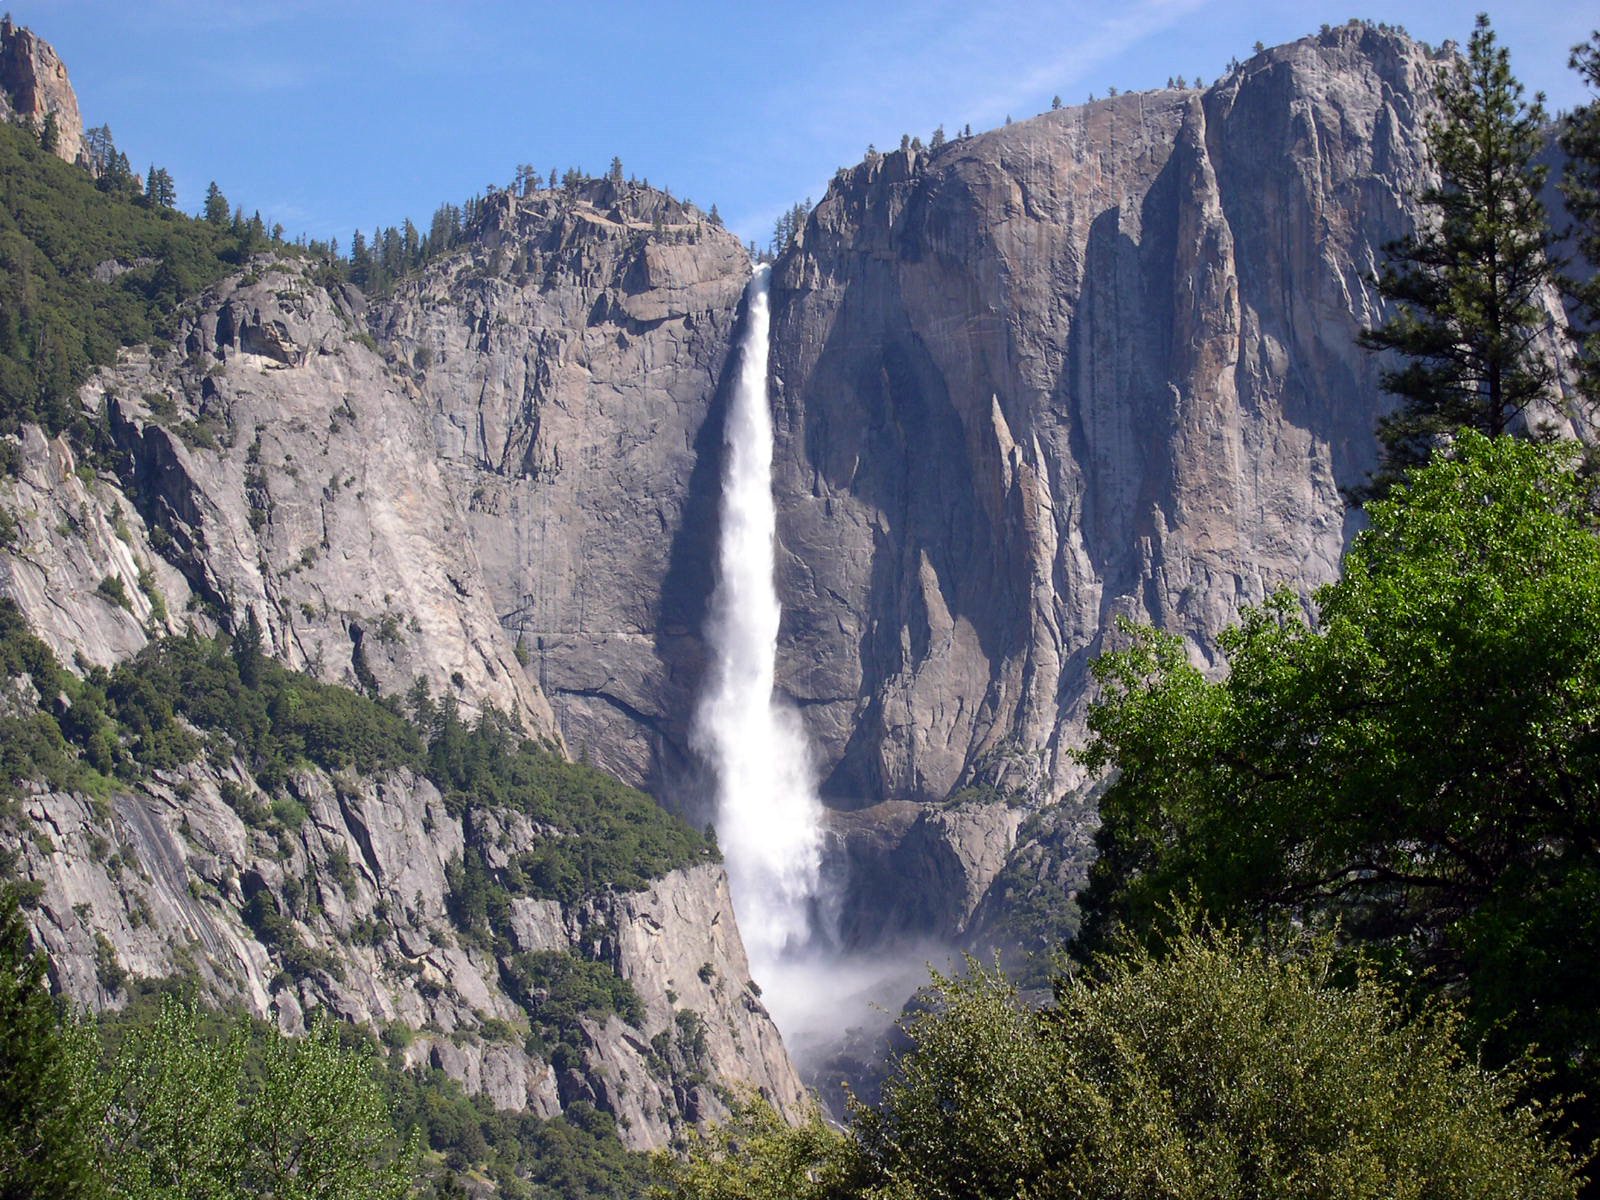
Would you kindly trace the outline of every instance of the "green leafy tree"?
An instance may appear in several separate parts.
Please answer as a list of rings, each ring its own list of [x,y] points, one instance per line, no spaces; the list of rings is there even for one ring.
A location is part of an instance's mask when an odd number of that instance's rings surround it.
[[[60,129],[55,111],[48,111],[45,117],[39,135],[39,141],[42,149],[50,153],[56,153],[60,145]]]
[[[112,1096],[105,1115],[106,1167],[114,1195],[132,1200],[241,1200],[269,1195],[276,1200],[399,1200],[410,1192],[415,1148],[397,1151],[387,1102],[362,1054],[341,1048],[335,1027],[324,1019],[304,1038],[288,1038],[274,1031],[253,1046],[248,1026],[237,1022],[221,1040],[208,1033],[201,1012],[192,1004],[166,995],[153,1022],[132,1032],[119,1051],[111,1074]]]
[[[337,1027],[324,1017],[304,1039],[271,1038],[261,1052],[260,1079],[241,1114],[240,1126],[246,1153],[239,1192],[248,1196],[270,1196],[277,1200],[397,1200],[409,1194],[415,1147],[395,1154],[388,1102],[373,1079],[367,1055],[341,1047]]]
[[[136,1200],[232,1200],[245,1153],[238,1112],[238,1091],[246,1047],[240,1032],[219,1045],[201,1033],[199,1011],[191,1004],[167,997],[152,1025],[135,1031],[121,1049],[111,1072],[113,1098],[105,1115],[106,1167],[114,1195]]]
[[[1575,111],[1563,125],[1559,141],[1568,159],[1561,186],[1568,212],[1575,222],[1574,234],[1578,249],[1591,267],[1587,277],[1564,278],[1562,282],[1578,313],[1573,332],[1577,335],[1579,378],[1589,400],[1600,400],[1600,30],[1586,42],[1573,48],[1571,63],[1591,92],[1591,101]]]
[[[0,888],[0,1200],[33,1200],[37,1197],[87,1198],[104,1195],[96,1165],[96,1148],[90,1136],[95,1108],[94,1068],[99,1049],[90,1033],[67,1017],[59,1002],[48,993],[46,955],[32,950],[15,888]]]
[[[1453,449],[1370,506],[1371,528],[1355,540],[1341,580],[1318,591],[1311,621],[1292,597],[1282,593],[1221,638],[1230,670],[1211,682],[1189,663],[1179,639],[1146,629],[1095,666],[1106,695],[1091,711],[1087,765],[1119,772],[1101,800],[1100,855],[1083,899],[1085,946],[1106,945],[1120,929],[1158,937],[1162,910],[1174,894],[1253,928],[1289,916],[1375,947],[1432,987],[1465,991],[1474,1028],[1497,1061],[1509,1061],[1531,1044],[1552,1057],[1558,1087],[1583,1087],[1600,1043],[1600,960],[1588,950],[1600,939],[1600,553],[1587,486],[1573,473],[1574,448],[1464,433]]]
[[[1535,160],[1544,144],[1545,116],[1540,96],[1529,106],[1485,15],[1479,16],[1465,56],[1445,71],[1436,88],[1443,114],[1428,119],[1427,147],[1440,181],[1420,195],[1428,216],[1418,233],[1388,247],[1390,259],[1377,281],[1381,293],[1399,306],[1385,324],[1362,333],[1361,344],[1372,350],[1395,352],[1406,361],[1383,373],[1383,386],[1401,400],[1398,410],[1379,423],[1384,458],[1374,489],[1379,494],[1406,468],[1426,461],[1439,440],[1467,427],[1494,437],[1509,431],[1535,401],[1547,397],[1554,371],[1537,346],[1546,324],[1538,293],[1554,276],[1548,252],[1551,236],[1539,195],[1547,170]]]
[[[1336,957],[1324,939],[1281,959],[1231,933],[1186,928],[1153,953],[1136,949],[1097,961],[1093,969],[1059,985],[1054,1005],[1035,1012],[1003,977],[972,964],[966,978],[938,980],[935,1003],[906,1027],[912,1047],[899,1061],[878,1107],[856,1112],[856,1132],[863,1161],[850,1195],[928,1200],[1024,1196],[1041,1200],[1121,1200],[1125,1198],[1277,1200],[1389,1197],[1569,1197],[1577,1194],[1576,1163],[1553,1133],[1549,1113],[1517,1104],[1525,1071],[1488,1072],[1463,1053],[1456,1039],[1460,1019],[1440,1005],[1415,1018],[1395,991],[1366,969],[1338,983]]]

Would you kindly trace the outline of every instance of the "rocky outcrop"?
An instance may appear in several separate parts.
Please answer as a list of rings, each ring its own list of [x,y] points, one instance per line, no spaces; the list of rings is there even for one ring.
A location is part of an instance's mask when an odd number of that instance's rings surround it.
[[[84,128],[75,93],[64,65],[52,47],[25,27],[15,27],[8,14],[0,24],[0,118],[27,126],[37,134],[42,132],[48,119],[54,115],[57,138],[54,153],[69,163],[87,162],[84,150]]]
[[[22,429],[18,474],[0,487],[0,499],[17,528],[0,556],[0,593],[12,599],[58,658],[67,663],[108,666],[142,648],[152,634],[177,632],[195,616],[187,611],[192,596],[184,576],[151,547],[152,533],[113,477],[79,461],[65,439],[47,439],[32,425]]]
[[[185,308],[170,346],[129,350],[82,391],[83,405],[108,435],[92,466],[62,440],[24,429],[16,480],[0,480],[0,502],[17,527],[0,552],[0,584],[62,661],[83,668],[123,660],[162,632],[236,630],[253,614],[274,657],[327,681],[393,697],[420,680],[469,708],[492,703],[537,734],[640,781],[658,776],[664,729],[687,719],[699,669],[696,608],[709,591],[708,549],[715,532],[689,497],[716,503],[703,446],[748,264],[732,237],[659,192],[598,182],[557,194],[490,202],[469,244],[415,280],[373,318],[363,297],[295,257],[263,255]],[[40,793],[24,803],[21,873],[45,885],[36,925],[65,993],[97,1006],[121,1003],[121,978],[194,974],[206,991],[297,1029],[319,1006],[382,1031],[411,1061],[432,1063],[501,1106],[550,1115],[582,1099],[614,1114],[629,1146],[659,1147],[690,1123],[723,1115],[729,1092],[749,1088],[798,1114],[802,1089],[750,976],[720,865],[678,870],[638,892],[603,892],[579,903],[513,899],[506,945],[487,945],[449,923],[447,865],[469,839],[491,856],[531,847],[548,834],[514,813],[463,818],[420,778],[295,775],[287,798],[307,814],[291,835],[250,823],[229,798],[256,794],[246,774],[194,767],[105,800]],[[582,1015],[580,1046],[541,1047],[532,1036],[515,958],[544,951],[601,963],[631,986],[642,1012]],[[289,926],[261,926],[263,910],[288,915]]]
[[[803,1090],[752,984],[720,865],[709,862],[672,872],[640,892],[606,892],[577,902],[514,899],[507,945],[496,946],[462,932],[449,915],[451,863],[460,861],[468,839],[526,850],[543,835],[517,812],[472,812],[473,830],[428,781],[402,771],[372,778],[302,769],[293,776],[272,822],[246,822],[251,799],[266,807],[246,772],[195,767],[167,773],[106,799],[40,792],[21,801],[21,872],[44,886],[32,919],[61,991],[93,1008],[116,1007],[125,999],[128,978],[190,977],[206,994],[233,1002],[293,1032],[321,1007],[378,1031],[411,1062],[435,1065],[502,1108],[549,1116],[582,1099],[614,1114],[624,1143],[636,1148],[660,1148],[688,1123],[726,1115],[723,1097],[740,1088],[766,1095],[784,1112],[801,1112]],[[578,956],[617,972],[640,1001],[638,1014],[583,1017],[580,1054],[553,1054],[528,1039],[530,1011],[508,986],[519,954],[543,951]]]
[[[463,504],[458,503],[433,453],[431,430],[411,379],[382,356],[365,329],[360,294],[319,286],[307,262],[262,256],[243,276],[227,281],[193,304],[170,348],[132,350],[84,390],[85,404],[100,415],[120,455],[119,477],[102,480],[107,503],[141,519],[129,529],[132,552],[142,561],[170,563],[184,577],[176,598],[192,595],[201,616],[232,629],[253,611],[275,656],[289,665],[363,690],[402,694],[420,676],[437,692],[518,714],[531,731],[555,737],[554,719],[500,624],[480,574]],[[52,598],[67,611],[29,608],[36,629],[59,649],[87,619],[80,611],[89,598],[75,591]],[[92,661],[104,661],[128,648],[90,637],[77,647]]]
[[[418,678],[470,705],[493,703],[625,779],[657,788],[692,774],[686,731],[703,668],[700,628],[711,585],[719,443],[718,388],[750,266],[736,239],[692,209],[648,188],[597,180],[562,191],[490,198],[466,245],[409,281],[376,313],[352,287],[325,285],[308,262],[266,254],[191,306],[169,350],[132,350],[84,391],[126,460],[108,503],[141,516],[131,544],[139,558],[174,563],[201,610],[230,628],[253,610],[278,658],[330,680],[397,694]],[[51,645],[106,662],[140,643],[137,631],[101,636],[75,591],[28,611]],[[159,553],[142,543],[143,525],[159,531]]]

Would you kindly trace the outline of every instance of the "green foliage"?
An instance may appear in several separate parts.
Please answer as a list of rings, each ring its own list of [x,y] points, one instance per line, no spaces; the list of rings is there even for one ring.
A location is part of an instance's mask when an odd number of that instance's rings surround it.
[[[177,998],[188,989],[174,981],[135,984],[127,1009],[101,1018],[101,1036],[112,1062],[132,1063],[145,1055],[137,1048],[159,1038],[178,1045],[164,1059],[181,1064],[193,1053],[237,1062],[243,1081],[238,1093],[252,1097],[275,1092],[266,1108],[244,1114],[238,1129],[266,1146],[250,1178],[259,1195],[305,1195],[303,1191],[272,1191],[265,1181],[298,1144],[318,1154],[304,1134],[344,1120],[343,1097],[354,1098],[357,1137],[345,1144],[367,1146],[369,1164],[410,1164],[421,1197],[460,1197],[462,1183],[489,1179],[508,1200],[564,1200],[575,1195],[617,1200],[639,1196],[644,1190],[646,1157],[622,1147],[612,1118],[579,1101],[569,1106],[565,1117],[544,1121],[528,1113],[498,1112],[484,1096],[466,1096],[459,1084],[435,1068],[403,1069],[397,1056],[373,1059],[371,1038],[351,1026],[322,1024],[312,1036],[322,1041],[299,1060],[299,1039],[285,1039],[274,1026],[238,1015],[189,1006]],[[226,1072],[198,1092],[210,1092],[210,1105],[226,1099]],[[391,1025],[384,1044],[401,1045],[410,1040],[409,1030]],[[179,1038],[156,1030],[163,1021],[178,1027]],[[316,1195],[344,1196],[343,1187],[330,1187]]]
[[[14,888],[0,886],[0,1200],[29,1200],[44,1196],[70,1198],[103,1196],[91,1126],[95,1100],[90,1086],[97,1049],[81,1027],[65,1019],[61,1005],[48,993],[46,956],[30,949],[28,933]]]
[[[1539,195],[1547,169],[1536,160],[1545,143],[1545,118],[1541,103],[1523,104],[1521,86],[1510,73],[1508,53],[1497,45],[1486,15],[1480,14],[1465,57],[1446,69],[1436,89],[1444,115],[1429,120],[1426,142],[1441,182],[1419,197],[1433,218],[1418,234],[1388,247],[1390,260],[1377,281],[1382,294],[1401,306],[1385,324],[1362,334],[1361,343],[1371,349],[1396,351],[1410,361],[1383,374],[1384,388],[1401,398],[1400,410],[1379,424],[1385,462],[1374,488],[1381,493],[1404,468],[1426,461],[1439,439],[1465,427],[1498,437],[1536,400],[1547,395],[1554,373],[1535,343],[1547,323],[1538,293],[1553,278],[1548,253],[1552,239]]]
[[[95,592],[111,603],[126,610],[131,612],[131,600],[122,579],[118,576],[109,574],[102,578],[96,588]]]
[[[374,1078],[369,1055],[341,1047],[336,1026],[322,1019],[305,1038],[293,1039],[236,1021],[220,1039],[206,1027],[213,1022],[190,1004],[165,995],[153,1020],[126,1031],[112,1067],[103,1124],[106,1149],[104,1164],[114,1195],[136,1200],[205,1196],[228,1200],[269,1195],[294,1200],[336,1196],[353,1200],[396,1200],[410,1194],[415,1151],[397,1148],[384,1092]]]
[[[31,709],[23,704],[0,707],[0,795],[16,795],[24,782],[38,780],[57,790],[96,791],[98,772],[110,768],[113,756],[112,743],[104,729],[103,696],[60,668],[49,648],[29,631],[20,611],[9,597],[0,597],[0,666],[8,683],[27,676],[42,707]],[[59,719],[47,705],[65,695],[69,706]]]
[[[212,226],[222,228],[229,224],[230,210],[228,202],[214,179],[208,186],[203,206],[203,219]]]
[[[1054,1006],[1032,1012],[1003,977],[976,967],[963,979],[937,980],[939,1004],[909,1024],[912,1049],[902,1057],[877,1109],[856,1113],[865,1182],[848,1194],[902,1197],[1212,1198],[1531,1197],[1576,1196],[1575,1163],[1551,1135],[1549,1114],[1516,1104],[1526,1073],[1484,1071],[1454,1041],[1457,1019],[1442,1007],[1412,1018],[1394,991],[1365,970],[1342,986],[1334,981],[1335,959],[1326,941],[1281,960],[1229,933],[1187,930],[1164,945],[1159,956],[1135,949],[1099,962],[1093,972],[1060,985]]]
[[[172,209],[176,207],[177,199],[175,184],[170,173],[166,169],[152,165],[147,175],[144,194],[147,204],[158,209]]]
[[[1534,1044],[1552,1057],[1556,1082],[1569,1089],[1588,1081],[1600,1036],[1600,959],[1572,950],[1600,936],[1600,555],[1584,483],[1572,473],[1572,448],[1463,435],[1452,456],[1415,471],[1388,501],[1370,505],[1372,526],[1348,552],[1344,578],[1317,593],[1314,625],[1285,594],[1250,615],[1221,641],[1231,667],[1226,679],[1211,683],[1189,664],[1178,640],[1147,629],[1096,666],[1107,693],[1091,712],[1087,765],[1120,770],[1102,800],[1101,854],[1084,897],[1086,946],[1106,945],[1119,927],[1155,937],[1173,894],[1253,928],[1281,917],[1341,930],[1438,989],[1465,989],[1474,1028],[1502,1063]]]
[[[533,1028],[532,1049],[540,1049],[547,1057],[554,1046],[564,1042],[575,1052],[582,1051],[583,1037],[578,1021],[583,1017],[604,1018],[613,1012],[629,1025],[640,1026],[644,1018],[643,1004],[633,987],[609,966],[563,951],[532,951],[512,955],[502,963],[502,976],[508,990],[528,1012]]]
[[[589,765],[570,763],[520,735],[507,718],[489,709],[471,726],[462,720],[452,698],[437,705],[420,693],[412,698],[415,720],[428,735],[427,773],[456,811],[479,807],[521,811],[550,834],[516,855],[506,869],[492,872],[492,882],[509,894],[572,901],[606,887],[637,891],[672,870],[716,857],[705,836],[661,808],[647,796]],[[473,928],[489,914],[474,902],[464,927]],[[474,841],[469,847],[467,869],[484,848]]]
[[[856,1148],[846,1136],[830,1128],[815,1109],[800,1126],[791,1126],[765,1101],[751,1096],[734,1105],[729,1121],[694,1135],[686,1155],[663,1150],[652,1157],[651,1168],[659,1183],[650,1194],[658,1200],[823,1200],[850,1195],[847,1184],[858,1169]]]
[[[1600,31],[1595,32],[1587,42],[1574,47],[1570,63],[1589,89],[1591,100],[1571,114],[1561,127],[1560,144],[1567,157],[1561,188],[1568,213],[1575,223],[1573,235],[1580,253],[1587,260],[1590,270],[1562,280],[1563,289],[1575,304],[1574,333],[1577,339],[1580,382],[1591,401],[1600,400]]]
[[[139,204],[128,191],[98,189],[89,173],[44,152],[24,130],[10,124],[0,128],[0,342],[0,432],[13,432],[21,421],[35,421],[54,434],[82,421],[72,393],[93,365],[113,362],[119,346],[158,341],[170,332],[169,322],[177,303],[223,275],[249,251],[248,240],[182,216],[166,207]],[[94,280],[94,267],[106,261],[131,262],[151,259],[105,283]]]
[[[372,772],[417,764],[421,746],[414,729],[394,711],[340,686],[323,684],[273,663],[250,648],[247,635],[232,646],[193,635],[156,642],[112,674],[112,688],[122,687],[128,693],[145,691],[172,701],[172,713],[204,731],[224,734],[233,753],[238,753],[271,791],[295,764],[304,762],[333,771],[349,768]],[[154,738],[166,736],[171,724],[154,717],[150,722]]]

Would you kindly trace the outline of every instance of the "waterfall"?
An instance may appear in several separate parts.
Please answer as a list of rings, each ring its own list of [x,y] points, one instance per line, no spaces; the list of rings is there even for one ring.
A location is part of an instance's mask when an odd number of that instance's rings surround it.
[[[717,584],[711,602],[708,641],[714,666],[694,722],[693,743],[714,767],[717,780],[717,832],[729,875],[735,910],[755,975],[770,975],[785,957],[803,949],[811,932],[811,909],[818,889],[821,810],[799,714],[774,695],[775,658],[781,611],[775,585],[776,511],[772,488],[773,431],[767,391],[769,319],[769,268],[758,266],[748,286],[738,378],[726,424]]]

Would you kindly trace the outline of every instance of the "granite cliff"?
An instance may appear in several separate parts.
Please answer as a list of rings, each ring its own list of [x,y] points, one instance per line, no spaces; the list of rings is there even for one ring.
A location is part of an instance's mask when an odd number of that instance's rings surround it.
[[[1371,280],[1388,242],[1414,229],[1428,172],[1422,141],[1435,72],[1448,57],[1392,32],[1355,22],[1251,57],[1209,87],[1133,93],[1047,113],[925,153],[909,147],[841,172],[774,273],[774,351],[785,629],[779,681],[807,715],[831,805],[853,809],[892,800],[937,802],[965,784],[989,787],[1024,806],[1074,793],[1092,663],[1125,615],[1183,634],[1198,662],[1218,666],[1214,635],[1270,590],[1285,585],[1304,595],[1334,576],[1353,521],[1342,492],[1361,484],[1374,464],[1379,363],[1355,345],[1357,331],[1384,318]],[[941,860],[966,855],[966,894],[980,895],[1003,859],[968,833],[934,838],[926,811],[897,843],[899,892],[949,897]],[[973,909],[946,918],[960,933]],[[1550,295],[1551,328],[1563,318]]]
[[[1250,57],[1208,88],[1155,90],[1062,109],[925,151],[907,148],[842,171],[774,268],[772,358],[782,600],[779,687],[804,713],[830,806],[845,939],[863,945],[892,934],[994,940],[1010,927],[1007,896],[1071,888],[1094,817],[1071,757],[1089,697],[1088,666],[1125,614],[1185,634],[1197,660],[1214,664],[1216,632],[1279,584],[1305,593],[1333,576],[1351,527],[1342,494],[1373,466],[1378,364],[1355,347],[1355,332],[1383,315],[1368,281],[1388,241],[1414,228],[1435,52],[1394,33],[1355,23]],[[420,679],[470,712],[489,705],[702,822],[704,790],[687,734],[702,678],[728,359],[750,266],[736,239],[689,206],[639,184],[593,180],[486,199],[464,243],[374,301],[294,255],[263,255],[186,305],[168,344],[128,350],[81,393],[109,440],[114,467],[90,470],[62,440],[24,431],[20,475],[0,488],[21,534],[0,556],[0,586],[62,660],[84,669],[125,659],[162,631],[236,629],[253,613],[273,656],[322,679],[393,697]],[[481,954],[426,946],[440,904],[440,848],[467,836],[420,781],[394,776],[341,784],[311,772],[295,784],[312,821],[283,863],[265,865],[206,777],[161,780],[98,811],[85,798],[41,793],[24,810],[57,850],[23,847],[48,900],[40,928],[75,995],[105,1003],[91,972],[95,931],[130,969],[160,972],[188,937],[221,963],[214,985],[286,1020],[317,1002],[362,1020],[437,1025],[415,1049],[511,1104],[603,1093],[646,1145],[705,1109],[638,1066],[682,995],[703,1003],[715,1082],[746,1080],[792,1098],[793,1073],[745,979],[720,869],[707,864],[579,911],[526,913],[528,947],[583,943],[589,928],[611,929],[606,955],[647,1001],[643,1025],[595,1030],[591,1069],[567,1083],[471,1033],[510,1004]],[[236,923],[247,874],[277,895],[296,871],[327,875],[339,849],[366,865],[351,888],[330,890],[305,935],[374,984],[271,987],[278,966]],[[392,964],[337,941],[406,872],[421,872],[415,915],[392,919]],[[136,845],[148,879],[116,881],[94,861],[92,838]],[[455,992],[421,999],[400,975],[399,959],[431,966]],[[9,83],[12,108],[28,120],[44,110]],[[353,855],[376,822],[390,841]]]
[[[645,719],[693,697],[696,617],[678,618],[678,649],[658,650],[663,589],[698,600],[709,585],[667,582],[698,449],[749,266],[736,241],[692,209],[651,189],[595,181],[536,197],[491,196],[466,245],[377,305],[295,253],[263,253],[180,309],[164,342],[127,349],[79,394],[97,447],[22,425],[0,497],[10,522],[0,557],[0,589],[59,661],[84,674],[116,667],[167,634],[260,629],[263,649],[283,665],[372,696],[401,697],[421,685],[468,716],[494,706],[536,739],[640,781],[655,780],[662,746]],[[206,758],[89,793],[33,788],[6,817],[11,867],[41,888],[34,926],[66,994],[95,1008],[121,1005],[126,977],[187,976],[209,994],[295,1029],[318,1007],[368,1026],[502,1106],[550,1116],[581,1100],[614,1115],[626,1145],[659,1147],[748,1087],[798,1113],[801,1086],[749,973],[721,866],[713,857],[635,885],[555,898],[516,894],[490,936],[460,925],[463,854],[496,886],[518,876],[516,857],[561,834],[495,805],[464,808],[415,772],[301,769],[264,791],[246,764]],[[7,30],[7,80],[17,121],[77,110],[55,54],[27,30]],[[572,970],[625,984],[617,1012],[582,1011],[560,1046],[539,1044],[547,971]],[[21,675],[0,699],[3,716],[65,709]],[[10,86],[20,63],[55,91]],[[590,709],[623,718],[626,737],[589,719]],[[675,655],[688,662],[681,680],[656,678]],[[271,819],[274,803],[304,820]]]

